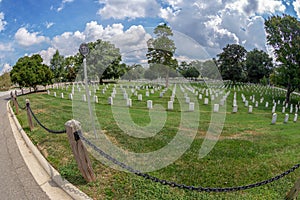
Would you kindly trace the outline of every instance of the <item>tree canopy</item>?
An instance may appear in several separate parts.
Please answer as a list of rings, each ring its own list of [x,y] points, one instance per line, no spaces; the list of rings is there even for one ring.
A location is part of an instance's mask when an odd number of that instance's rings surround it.
[[[227,46],[223,48],[223,52],[217,55],[219,57],[217,61],[219,69],[224,80],[231,80],[234,82],[244,81],[246,78],[244,62],[246,58],[247,51],[246,50],[243,46],[236,44],[228,44]]]
[[[260,83],[264,77],[267,78],[271,73],[273,69],[273,65],[272,58],[265,52],[261,50],[255,49],[247,53],[245,63],[245,67],[247,71],[247,81],[251,82],[252,83]]]
[[[149,39],[147,43],[148,47],[148,53],[146,54],[151,70],[157,73],[162,76],[166,76],[166,87],[168,87],[168,81],[170,70],[171,67],[174,71],[176,69],[178,64],[176,58],[175,60],[174,55],[176,48],[174,41],[169,37],[173,36],[173,33],[171,28],[165,24],[162,24],[157,26],[154,30],[154,34],[157,36],[154,38]]]
[[[99,39],[95,42],[92,42],[88,43],[89,49],[90,47],[90,52],[87,57],[87,65],[88,77],[93,80],[98,80],[101,84],[103,80],[104,79],[118,78],[125,73],[126,69],[126,64],[125,66],[119,63],[121,62],[121,57],[120,50],[114,45],[107,41],[104,41]]]
[[[267,35],[267,40],[268,44],[272,46],[275,54],[278,67],[275,70],[273,79],[277,85],[278,84],[287,88],[286,98],[286,102],[290,102],[290,95],[295,89],[299,88],[300,82],[300,27],[300,23],[297,19],[293,17],[288,15],[282,16],[273,16],[265,21],[265,28]]]
[[[39,85],[41,85],[45,86],[52,83],[52,79],[53,75],[50,69],[47,65],[43,64],[43,60],[40,55],[36,54],[35,54],[30,57],[26,56],[18,59],[17,63],[13,66],[13,68],[10,73],[11,79],[12,82],[18,84],[20,88],[25,87],[32,87],[36,92],[38,84]]]

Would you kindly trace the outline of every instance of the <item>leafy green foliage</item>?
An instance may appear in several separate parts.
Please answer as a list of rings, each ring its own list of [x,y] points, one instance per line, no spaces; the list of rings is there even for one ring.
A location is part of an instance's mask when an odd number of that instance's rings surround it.
[[[273,81],[277,84],[283,86],[287,88],[286,98],[286,102],[290,102],[290,94],[297,88],[299,88],[300,82],[300,55],[299,51],[300,47],[300,22],[294,17],[287,15],[282,16],[273,16],[265,21],[265,29],[267,33],[267,40],[268,44],[272,46],[274,50],[276,57],[276,61],[279,63],[273,75]]]
[[[270,73],[272,72],[273,68],[272,58],[265,52],[261,50],[255,49],[247,53],[246,58],[245,65],[247,72],[247,80],[252,83],[259,83],[261,79],[268,77],[269,77]]]
[[[64,80],[66,76],[65,65],[65,60],[64,56],[60,55],[58,50],[57,49],[51,60],[50,61],[50,69],[51,69],[53,73],[53,77],[55,82],[60,82]]]
[[[114,45],[107,41],[104,41],[99,39],[95,42],[88,43],[89,49],[90,47],[90,52],[87,57],[87,70],[88,76],[90,80],[99,80],[101,84],[104,78],[105,79],[109,79],[114,78],[114,79],[118,78],[125,73],[126,69],[126,64],[124,67],[124,64],[120,64],[121,60],[121,57],[120,50],[114,46]],[[81,72],[83,71],[81,68]]]
[[[218,61],[217,59],[219,69],[224,80],[231,80],[234,82],[238,82],[247,80],[246,79],[246,74],[245,69],[244,62],[246,58],[247,51],[246,50],[243,46],[236,44],[228,44],[224,49],[223,47],[223,52],[217,55],[219,56]]]
[[[11,73],[8,72],[4,73],[4,74],[0,76],[0,91],[3,90],[7,90],[12,86],[11,77],[10,79],[10,74]]]
[[[43,64],[43,60],[40,55],[36,54],[30,57],[26,56],[19,59],[15,65],[10,73],[11,79],[12,82],[18,84],[20,88],[25,87],[31,87],[35,89],[33,90],[37,90],[37,86],[40,85],[46,86],[46,85],[50,84],[52,79],[53,75],[50,69],[47,65]]]
[[[157,37],[149,39],[147,43],[148,47],[148,52],[146,55],[152,71],[156,71],[160,76],[162,76],[166,77],[166,86],[168,86],[169,70],[170,72],[169,68],[176,69],[177,65],[178,65],[177,61],[174,57],[174,55],[176,48],[174,41],[169,38],[169,37],[173,36],[173,33],[171,28],[165,24],[161,24],[163,25],[159,25],[154,29],[154,33]]]

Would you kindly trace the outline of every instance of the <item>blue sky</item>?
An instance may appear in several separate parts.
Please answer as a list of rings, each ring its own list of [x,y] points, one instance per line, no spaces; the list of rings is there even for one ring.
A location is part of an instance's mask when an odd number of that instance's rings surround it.
[[[41,54],[45,63],[49,62],[56,49],[65,56],[74,55],[78,50],[79,45],[83,42],[90,42],[99,39],[107,40],[115,44],[120,50],[123,56],[123,61],[127,63],[145,63],[145,56],[146,42],[151,36],[151,30],[161,22],[166,22],[174,31],[178,58],[196,57],[203,58],[215,57],[227,43],[237,43],[243,45],[248,50],[255,48],[270,51],[266,44],[264,26],[264,19],[272,15],[285,13],[300,18],[300,0],[176,0],[50,0],[0,0],[0,74],[10,69],[20,57],[37,53]]]

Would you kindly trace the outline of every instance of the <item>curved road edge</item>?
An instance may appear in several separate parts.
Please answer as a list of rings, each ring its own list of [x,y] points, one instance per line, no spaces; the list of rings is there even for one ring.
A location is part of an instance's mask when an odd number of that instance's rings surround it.
[[[25,132],[22,128],[19,122],[14,114],[8,100],[7,107],[7,111],[12,130],[20,151],[25,161],[25,162],[33,176],[42,188],[47,194],[51,199],[66,199],[87,200],[91,200],[91,198],[69,182],[65,179],[63,179],[56,169],[52,167],[29,138]],[[50,185],[53,181],[57,186]],[[59,188],[56,187],[59,186]]]

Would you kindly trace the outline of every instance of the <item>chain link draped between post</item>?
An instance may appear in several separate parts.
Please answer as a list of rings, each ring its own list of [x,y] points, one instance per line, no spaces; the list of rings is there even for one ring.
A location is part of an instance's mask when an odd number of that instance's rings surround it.
[[[15,100],[17,103],[19,108],[23,110],[25,110],[27,106],[26,105],[23,107],[20,105],[16,97]]]
[[[202,192],[231,192],[245,190],[250,189],[268,184],[278,180],[284,177],[293,172],[300,167],[300,164],[296,164],[291,168],[284,172],[276,176],[269,179],[251,184],[240,186],[233,187],[215,188],[209,187],[195,186],[191,186],[183,184],[179,184],[175,182],[157,178],[146,173],[143,173],[117,160],[100,149],[86,138],[82,135],[81,131],[78,131],[76,134],[88,145],[92,148],[103,157],[124,169],[127,170],[132,173],[155,182],[159,183],[163,185],[167,185],[173,187],[195,191]]]
[[[43,125],[38,119],[33,112],[29,104],[26,105],[26,106],[29,110],[36,122],[44,129],[48,132],[50,133],[57,134],[61,134],[66,133],[66,130],[62,130],[56,131],[58,130],[52,130]]]

